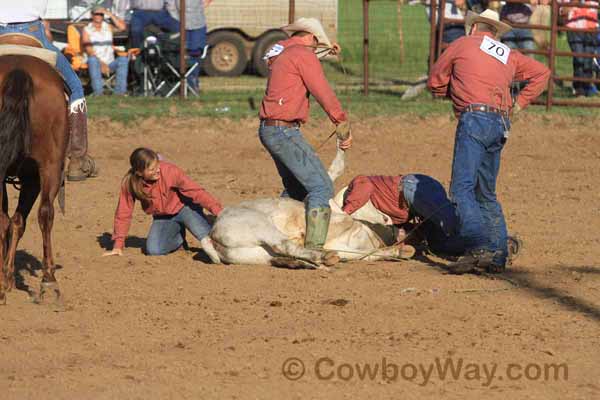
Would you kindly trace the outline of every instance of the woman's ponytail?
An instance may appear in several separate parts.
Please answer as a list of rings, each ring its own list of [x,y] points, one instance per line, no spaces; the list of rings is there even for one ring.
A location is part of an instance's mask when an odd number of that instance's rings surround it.
[[[143,172],[154,162],[159,160],[157,153],[150,149],[146,148],[137,148],[132,153],[130,157],[130,163],[131,167],[125,176],[124,176],[122,184],[125,185],[134,198],[140,201],[144,209],[149,206],[151,199],[144,191],[143,188],[144,180],[142,176]]]

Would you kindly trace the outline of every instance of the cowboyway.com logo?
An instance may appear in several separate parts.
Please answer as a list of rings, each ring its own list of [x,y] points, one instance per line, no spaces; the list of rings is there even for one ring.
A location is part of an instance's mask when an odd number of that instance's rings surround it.
[[[307,373],[318,380],[327,381],[378,381],[382,380],[390,382],[407,381],[424,386],[433,381],[460,380],[479,382],[486,387],[498,381],[516,381],[520,380],[537,381],[567,381],[569,376],[568,365],[564,363],[510,363],[503,365],[496,363],[478,363],[468,362],[461,358],[435,358],[433,362],[427,363],[396,363],[384,357],[380,360],[373,362],[346,362],[327,357],[318,358],[314,363],[307,364],[299,358],[291,357],[282,362],[282,374],[286,379],[294,381],[304,378],[308,378]]]

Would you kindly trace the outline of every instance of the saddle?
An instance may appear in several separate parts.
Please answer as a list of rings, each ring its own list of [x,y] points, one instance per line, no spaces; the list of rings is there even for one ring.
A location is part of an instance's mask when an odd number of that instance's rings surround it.
[[[18,33],[0,34],[0,56],[7,55],[26,55],[35,57],[49,64],[53,67],[56,67],[57,56],[55,52],[44,48],[41,42],[37,39],[29,35]]]

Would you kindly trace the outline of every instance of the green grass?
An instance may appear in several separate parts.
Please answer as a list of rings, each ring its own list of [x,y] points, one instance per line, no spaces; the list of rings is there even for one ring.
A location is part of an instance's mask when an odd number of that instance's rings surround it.
[[[370,2],[369,11],[369,67],[372,80],[412,80],[426,74],[429,43],[429,25],[427,21],[424,7],[403,5],[400,9],[403,39],[401,44],[398,26],[399,22],[397,0],[379,0]],[[349,69],[356,74],[362,74],[363,36],[363,21],[362,0],[345,0],[340,2],[339,11],[339,28],[338,37],[343,49],[344,61]]]

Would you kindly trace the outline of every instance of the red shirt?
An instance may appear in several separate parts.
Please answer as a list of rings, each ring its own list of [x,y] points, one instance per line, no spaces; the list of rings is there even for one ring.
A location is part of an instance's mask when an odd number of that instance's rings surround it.
[[[176,215],[184,206],[178,194],[189,198],[195,203],[207,209],[214,215],[218,215],[222,209],[220,202],[191,179],[177,166],[165,161],[160,161],[160,178],[153,182],[144,182],[144,191],[150,198],[150,205],[144,208],[144,212],[153,215]],[[112,238],[114,242],[114,248],[122,248],[130,226],[135,200],[127,185],[122,185],[114,221],[114,232]]]
[[[394,224],[402,224],[408,221],[409,215],[409,208],[400,189],[400,183],[402,176],[358,176],[353,179],[349,185],[344,200],[344,204],[342,210],[348,214],[352,214],[360,208],[370,200],[375,207],[380,211],[389,216]]]
[[[506,64],[480,50],[484,35],[493,38],[490,34],[482,32],[475,32],[474,34],[457,39],[443,52],[430,71],[428,86],[434,96],[443,97],[449,96],[453,103],[454,111],[458,116],[468,104],[486,104],[507,111],[511,107],[510,85],[512,81],[529,81],[518,97],[517,102],[522,109],[542,93],[545,88],[550,75],[549,69],[539,62],[515,50],[511,50]]]
[[[280,54],[269,59],[269,77],[265,95],[262,101],[260,112],[260,119],[273,119],[287,121],[300,121],[304,123],[308,120],[309,112],[309,94],[313,95],[317,101],[328,115],[332,122],[336,124],[346,120],[346,114],[342,109],[341,105],[326,79],[320,62],[312,48],[302,45],[298,36],[277,43],[285,48]]]

